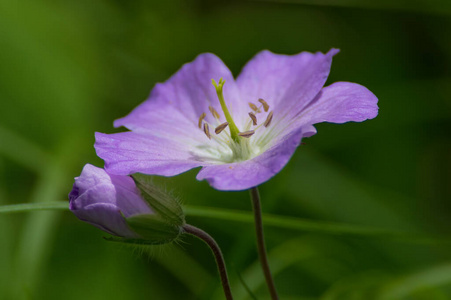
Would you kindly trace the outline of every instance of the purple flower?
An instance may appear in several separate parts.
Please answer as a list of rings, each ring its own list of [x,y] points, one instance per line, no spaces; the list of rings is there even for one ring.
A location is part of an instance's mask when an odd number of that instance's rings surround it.
[[[69,195],[71,211],[81,220],[89,223],[113,235],[128,238],[140,238],[140,236],[131,229],[124,218],[128,218],[138,215],[148,215],[154,214],[148,204],[142,199],[141,195],[132,178],[127,176],[110,175],[102,169],[89,164],[86,164],[80,176],[75,178],[75,182],[72,190]]]
[[[113,174],[124,175],[139,173],[168,176],[176,175],[196,167],[202,167],[197,176],[198,181],[205,179],[215,188],[221,190],[244,190],[261,184],[279,172],[286,164],[303,138],[314,135],[316,131],[313,125],[321,122],[342,123],[352,121],[358,122],[373,118],[377,115],[378,109],[376,96],[360,84],[345,82],[338,82],[323,88],[329,74],[332,58],[339,50],[333,49],[326,54],[304,52],[292,56],[275,54],[268,51],[261,51],[245,66],[236,80],[221,60],[213,54],[201,54],[193,62],[186,64],[166,82],[155,86],[149,98],[124,118],[115,121],[115,127],[124,126],[132,131],[113,134],[96,133],[96,149],[98,156],[105,160],[105,168]],[[219,82],[211,81],[220,78]]]

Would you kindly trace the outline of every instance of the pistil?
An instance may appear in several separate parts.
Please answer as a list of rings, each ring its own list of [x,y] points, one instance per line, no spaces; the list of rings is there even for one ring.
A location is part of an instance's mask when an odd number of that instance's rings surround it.
[[[215,87],[218,98],[225,117],[228,123],[230,130],[231,137],[236,143],[240,143],[239,131],[233,120],[233,119],[228,109],[223,96],[223,85],[225,84],[225,80],[221,78],[217,84],[214,79],[212,79],[212,83]]]

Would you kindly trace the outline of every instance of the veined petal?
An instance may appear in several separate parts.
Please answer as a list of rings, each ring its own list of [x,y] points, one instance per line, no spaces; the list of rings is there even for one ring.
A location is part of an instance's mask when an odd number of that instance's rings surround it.
[[[313,102],[303,110],[297,118],[296,124],[314,124],[322,122],[341,123],[352,121],[359,122],[376,117],[378,113],[378,108],[377,104],[378,100],[376,96],[364,86],[355,83],[345,82],[337,82],[322,89]]]
[[[303,128],[303,137],[308,137],[317,134],[313,124],[324,122],[339,123],[343,123],[351,121],[359,122],[376,117],[378,112],[377,99],[375,95],[365,87],[355,83],[345,82],[337,82],[322,89],[313,100],[296,116],[290,121],[280,122],[275,125],[271,132],[275,140],[282,138],[286,135],[289,135],[292,131],[296,131],[300,128]]]
[[[332,56],[339,52],[337,49],[332,49],[327,54],[303,52],[296,55],[283,55],[275,54],[269,51],[263,51],[259,53],[246,64],[236,81],[241,94],[242,99],[249,101],[255,101],[260,98],[264,99],[274,111],[274,117],[281,121],[286,121],[293,117],[314,99],[324,85],[329,74],[332,60]]]
[[[73,201],[74,208],[87,206],[93,203],[108,204],[113,204],[120,208],[121,212],[127,217],[136,214],[151,213],[150,208],[141,199],[140,194],[132,178],[108,174],[104,169],[96,167],[90,164],[86,164],[80,176],[75,178],[74,190],[69,195],[70,200]]]
[[[152,210],[142,198],[132,178],[125,176],[118,176],[109,174],[100,168],[88,164],[84,167],[80,176],[75,178],[74,186],[69,195],[71,211],[80,219],[114,235],[126,237],[137,237],[139,236],[130,230],[123,217],[129,217],[139,214],[151,214]]]
[[[71,205],[71,209],[76,216],[81,220],[86,222],[100,229],[113,235],[131,238],[136,238],[140,236],[134,232],[130,229],[128,227],[125,220],[122,216],[120,212],[115,205],[111,204],[101,203],[95,203],[87,206],[80,210],[74,209]],[[86,197],[85,195],[80,198]]]
[[[192,62],[186,64],[164,83],[157,84],[153,89],[148,99],[136,108],[127,116],[115,121],[115,127],[124,126],[136,132],[150,131],[162,134],[169,130],[184,130],[186,136],[191,137],[190,131],[196,129],[198,120],[202,113],[208,114],[205,119],[212,124],[216,125],[217,122],[209,111],[209,105],[214,108],[221,114],[221,122],[225,121],[215,89],[210,79],[214,79],[217,81],[222,77],[226,82],[224,89],[224,96],[230,106],[229,108],[233,114],[238,114],[240,99],[239,93],[232,74],[225,64],[216,55],[209,53],[205,53],[200,55]]]
[[[303,137],[310,137],[316,134],[317,132],[316,128],[312,125],[308,125],[304,126],[302,130],[303,134]]]
[[[172,140],[154,136],[146,133],[124,132],[125,133],[108,134],[96,133],[96,139],[95,148],[98,156],[105,161],[105,169],[112,174],[123,175],[127,175],[135,173],[142,173],[152,175],[173,176],[199,166],[208,165],[198,156],[199,150],[194,144],[187,144],[176,140]]]
[[[304,134],[303,129],[298,129],[297,131],[293,131],[281,138],[267,150],[260,155],[252,159],[240,162],[227,164],[207,166],[201,169],[196,178],[200,180],[206,179],[210,185],[219,190],[245,190],[259,185],[267,181],[281,170],[287,163],[300,143],[301,139]]]

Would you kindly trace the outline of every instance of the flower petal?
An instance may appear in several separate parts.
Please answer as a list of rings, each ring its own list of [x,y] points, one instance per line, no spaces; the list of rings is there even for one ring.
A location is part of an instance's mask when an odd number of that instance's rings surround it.
[[[250,160],[235,163],[207,166],[201,169],[196,178],[200,180],[206,179],[210,185],[219,190],[245,190],[259,185],[267,181],[281,170],[287,163],[300,143],[302,137],[305,134],[301,128],[286,135],[270,148],[260,155]],[[304,129],[311,129],[311,127],[307,127]]]
[[[96,139],[95,148],[98,156],[105,161],[105,168],[108,172],[118,175],[127,175],[135,173],[142,173],[152,175],[173,176],[199,166],[206,165],[200,158],[196,156],[197,150],[194,145],[181,143],[176,140],[171,140],[159,137],[153,136],[147,133],[123,132],[125,133],[108,134],[96,133]]]
[[[82,209],[78,210],[71,207],[71,209],[76,216],[81,220],[86,222],[96,227],[113,235],[124,237],[132,238],[136,238],[140,236],[135,233],[130,229],[126,223],[125,219],[122,217],[120,212],[115,205],[111,204],[101,203],[96,203],[87,206]]]
[[[142,198],[132,178],[125,176],[119,176],[111,175],[100,168],[87,164],[79,177],[75,178],[74,188],[69,195],[70,201],[70,209],[78,218],[114,235],[129,237],[137,237],[138,235],[132,232],[128,227],[123,217],[128,217],[139,214],[151,214],[152,210]]]
[[[316,128],[312,125],[308,125],[304,126],[302,130],[303,132],[303,137],[310,137],[316,134],[317,132]]]
[[[302,124],[314,124],[322,122],[341,123],[352,121],[359,122],[376,117],[378,113],[378,108],[377,104],[378,100],[376,96],[364,86],[355,83],[345,82],[337,82],[327,87],[323,88],[312,103],[302,111],[297,120],[297,125]]]
[[[232,74],[225,64],[216,55],[209,53],[199,55],[193,62],[186,64],[169,79],[164,83],[157,84],[153,89],[148,99],[125,117],[115,121],[115,127],[124,126],[136,132],[149,131],[153,134],[166,135],[174,131],[178,132],[183,131],[185,135],[192,135],[189,131],[197,129],[198,120],[202,113],[207,113],[206,120],[216,126],[216,122],[209,110],[210,105],[220,113],[222,122],[225,121],[215,89],[211,82],[212,78],[217,81],[222,77],[226,82],[224,89],[224,95],[233,113],[239,110],[239,93]]]
[[[329,74],[332,58],[339,51],[336,49],[332,49],[327,54],[303,52],[296,55],[279,55],[266,50],[259,53],[250,61],[246,64],[236,81],[241,94],[242,99],[248,101],[256,101],[260,98],[264,99],[270,106],[272,110],[275,110],[274,117],[282,118],[286,120],[295,115],[304,107],[309,104],[320,91],[324,84]]]
[[[121,212],[127,217],[137,214],[151,213],[151,210],[145,202],[141,198],[140,192],[137,188],[133,179],[127,176],[118,176],[107,173],[104,169],[96,167],[90,164],[86,164],[80,176],[75,178],[74,188],[69,195],[70,201],[73,201],[73,207],[85,207],[93,203],[110,204],[116,205]]]

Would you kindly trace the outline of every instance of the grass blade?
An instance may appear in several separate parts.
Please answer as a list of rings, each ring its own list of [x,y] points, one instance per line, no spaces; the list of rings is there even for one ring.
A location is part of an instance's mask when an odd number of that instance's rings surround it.
[[[323,234],[344,235],[367,237],[394,238],[405,241],[424,243],[451,243],[451,238],[446,237],[428,236],[421,233],[390,230],[358,225],[352,225],[334,222],[318,221],[292,217],[270,214],[263,214],[264,225],[284,229],[289,229],[297,231],[312,232]],[[228,221],[247,223],[253,223],[253,217],[251,212],[230,209],[194,206],[190,206],[186,205],[184,209],[187,216],[196,217],[211,218]],[[51,201],[53,202],[32,203],[28,203],[0,206],[0,214],[5,213],[14,213],[49,210],[69,210],[69,206],[67,201]]]
[[[23,203],[19,204],[9,205],[0,206],[0,214],[18,213],[25,212],[35,211],[48,210],[67,210],[69,209],[69,205],[67,201],[51,201],[53,202],[33,203]]]

